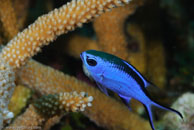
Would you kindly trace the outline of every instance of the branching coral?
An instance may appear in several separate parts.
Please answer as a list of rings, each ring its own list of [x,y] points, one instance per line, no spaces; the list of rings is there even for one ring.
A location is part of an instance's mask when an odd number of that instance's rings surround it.
[[[1,86],[0,91],[0,129],[4,126],[2,125],[9,122],[12,117],[13,119],[13,113],[8,110],[8,105],[14,89],[15,85],[15,75],[11,67],[0,58],[0,88]]]
[[[114,7],[114,6],[118,6],[122,4],[130,1],[126,0],[121,0],[123,1],[118,0],[96,1],[97,0],[90,1],[86,0],[84,1],[78,0],[74,0],[69,3],[58,9],[56,9],[48,14],[41,17],[39,17],[37,21],[22,32],[18,34],[15,38],[10,41],[6,47],[4,47],[0,55],[2,62],[0,63],[4,63],[3,60],[7,63],[13,68],[17,68],[21,67],[21,65],[25,64],[25,61],[31,57],[37,52],[39,51],[41,46],[45,45],[52,41],[59,35],[68,31],[72,30],[77,26],[81,26],[83,22],[84,23],[88,21],[102,13],[107,10]],[[3,108],[7,109],[7,104],[8,106],[9,99],[6,99],[11,97],[14,86],[11,89],[8,87],[9,92],[5,90],[3,92],[2,90],[2,95],[6,94],[10,96],[5,97],[6,100],[2,101]],[[9,117],[5,116],[6,119],[14,116],[7,111],[5,113],[3,109],[2,111],[3,115],[7,115],[7,113]],[[9,21],[11,21],[16,20],[15,16],[14,19]],[[12,23],[13,28],[16,25]],[[5,17],[2,14],[1,18]],[[8,32],[12,32],[9,29]],[[10,4],[12,3],[8,3],[11,8]],[[0,119],[4,120],[3,117]],[[3,2],[7,3],[5,2],[7,1],[2,1]],[[17,27],[14,28],[18,29]],[[13,85],[13,83],[10,84]],[[8,21],[4,22],[5,23]]]
[[[18,32],[19,31],[17,27],[14,26],[18,26],[15,12],[13,8],[11,0],[0,0],[0,16],[1,22],[2,22],[6,37],[8,37],[8,39],[13,38]]]
[[[133,1],[129,4],[127,6],[115,8],[110,12],[107,12],[103,14],[96,19],[94,23],[94,29],[97,34],[97,41],[91,40],[91,39],[79,36],[73,36],[73,37],[67,44],[66,49],[67,53],[68,53],[73,56],[78,58],[81,52],[86,50],[89,49],[94,49],[108,52],[118,56],[128,61],[135,66],[138,70],[144,74],[145,74],[146,70],[146,49],[145,45],[146,43],[143,32],[142,31],[137,25],[132,24],[130,25],[128,24],[126,28],[127,33],[135,39],[139,45],[139,49],[138,52],[131,52],[128,48],[128,41],[126,37],[127,37],[124,31],[125,24],[126,18],[133,14],[137,7],[138,6],[142,5],[142,1],[138,0],[134,1]],[[77,46],[79,42],[80,46]]]
[[[9,126],[5,129],[22,129],[26,130],[33,129],[41,129],[45,122],[46,121],[51,117],[53,117],[58,114],[65,114],[65,112],[74,111],[83,111],[87,106],[91,107],[91,102],[93,99],[93,97],[85,95],[87,94],[83,92],[79,93],[75,92],[76,91],[69,93],[66,92],[58,94],[50,95],[52,94],[48,95],[42,97],[35,102],[34,105],[30,105],[28,109],[20,116]]]
[[[138,5],[142,5],[142,1],[138,0],[135,1],[132,1],[131,3],[124,7],[116,8],[111,11],[101,15],[100,17],[95,20],[94,25],[95,30],[98,38],[98,43],[102,50],[103,51],[111,53],[120,57],[123,59],[127,59],[128,55],[127,44],[126,38],[124,32],[124,23],[129,15],[133,14]]]
[[[69,112],[70,111],[74,112],[79,111],[84,111],[87,106],[90,107],[92,106],[91,102],[93,99],[92,95],[91,97],[90,95],[89,98],[85,92],[80,92],[79,94],[75,91],[73,92],[68,93],[66,92],[62,93],[62,92],[58,94],[51,94],[44,96],[36,101],[34,105],[40,114],[44,115],[46,117],[51,117],[55,115],[59,115],[65,112]]]
[[[134,50],[130,48],[131,50],[130,49],[128,53],[128,57],[127,61],[128,61],[138,69],[142,74],[146,74],[147,70],[147,53],[146,40],[144,34],[142,30],[138,25],[134,24],[127,24],[127,30],[126,30],[128,35],[130,35],[136,44],[138,44],[136,49],[138,50]],[[128,43],[131,44],[135,44],[133,43]]]
[[[66,5],[65,5],[58,9],[56,9],[48,14],[38,18],[35,22],[22,32],[17,35],[14,39],[9,42],[7,46],[3,49],[1,54],[3,59],[15,68],[25,64],[25,61],[31,57],[37,52],[39,51],[41,46],[46,45],[53,41],[57,36],[67,32],[74,29],[75,27],[80,26],[84,23],[92,19],[102,13],[104,12],[102,11],[108,10],[116,5],[121,5],[122,3],[129,2],[129,0],[105,0],[101,1],[91,0],[93,1],[87,0],[84,1],[80,0],[72,0],[71,2]]]
[[[29,2],[31,0],[14,0],[13,2],[14,12],[15,10],[18,26],[17,25],[18,29],[22,29],[24,26],[24,24],[26,20],[28,12]]]
[[[41,116],[41,115],[37,113],[35,107],[32,105],[31,104],[22,115],[17,118],[17,120],[15,120],[12,124],[5,128],[5,130],[14,130],[16,129],[29,130],[29,129],[34,130],[41,129],[42,124],[45,122],[45,118]]]
[[[42,94],[48,94],[62,92],[67,92],[76,91],[78,92],[83,91],[94,97],[93,106],[85,111],[84,112],[91,120],[95,121],[98,125],[106,127],[110,129],[132,129],[136,128],[136,130],[146,129],[150,129],[150,127],[147,121],[142,120],[141,118],[136,115],[132,113],[122,104],[101,93],[101,92],[83,82],[77,80],[73,77],[71,77],[60,72],[49,67],[47,67],[36,62],[31,60],[32,61],[29,61],[25,67],[21,69],[20,74],[18,78],[20,79],[20,83],[21,83],[25,84],[34,89]]]
[[[81,53],[82,52],[86,50],[94,49],[95,50],[100,50],[100,48],[98,44],[97,44],[95,40],[92,40],[86,37],[82,37],[78,35],[74,35],[74,37],[73,35],[71,39],[70,39],[65,47],[66,52],[72,56],[76,58],[80,58],[79,57]],[[79,42],[79,46],[78,44]]]
[[[152,80],[152,82],[156,84],[158,87],[163,88],[165,87],[166,83],[166,69],[165,56],[164,56],[165,54],[163,44],[161,41],[154,40],[156,41],[149,41],[149,44],[147,46],[148,60],[147,58],[148,62],[148,74]]]
[[[80,0],[73,0],[73,1],[62,7],[53,11],[48,14],[41,17],[26,29],[20,33],[12,40],[8,44],[3,50],[1,54],[2,59],[9,63],[13,68],[19,68],[31,57],[40,50],[40,47],[47,44],[53,40],[59,35],[68,31],[72,30],[76,27],[88,21],[102,13],[106,10],[108,10],[116,5],[119,5],[123,3],[128,2],[128,0],[103,0],[105,1],[87,0],[84,1]],[[93,120],[98,124],[105,127],[112,129],[149,129],[150,127],[148,123],[140,118],[136,115],[129,112],[127,108],[123,106],[119,103],[112,99],[104,95],[97,90],[79,81],[72,77],[65,75],[60,72],[44,66],[37,63],[33,61],[29,61],[27,66],[26,66],[21,70],[19,78],[21,82],[29,86],[42,94],[52,94],[65,91],[69,92],[73,90],[79,91],[84,91],[91,95],[95,98],[93,108],[88,109],[84,112],[89,118]],[[25,118],[27,114],[31,115],[29,117],[39,118],[34,125],[31,121],[31,125],[28,126],[37,126],[41,125],[44,120],[43,118],[33,112],[35,108],[31,107],[20,117]],[[126,55],[118,54],[122,49],[121,48],[125,48],[127,44],[123,44],[124,46],[117,50],[112,44],[111,51],[118,55],[122,56],[126,59]],[[15,125],[25,119],[18,118],[13,125]],[[106,44],[105,42],[101,42],[102,44]],[[106,46],[103,47],[105,51]],[[132,13],[134,9],[132,11],[128,13]],[[139,125],[140,122],[143,125]]]

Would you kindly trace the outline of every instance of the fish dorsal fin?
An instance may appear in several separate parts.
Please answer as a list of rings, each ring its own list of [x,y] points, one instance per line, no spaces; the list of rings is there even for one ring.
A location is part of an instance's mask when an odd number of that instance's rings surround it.
[[[144,87],[147,87],[151,85],[150,82],[147,81],[145,77],[143,77],[143,75],[133,66],[127,62],[123,60],[124,63],[131,69],[140,77],[144,84]]]

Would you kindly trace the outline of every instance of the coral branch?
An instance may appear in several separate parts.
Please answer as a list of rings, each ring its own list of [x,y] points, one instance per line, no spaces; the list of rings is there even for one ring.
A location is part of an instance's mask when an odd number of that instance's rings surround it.
[[[127,61],[128,61],[138,69],[142,74],[146,74],[147,70],[147,54],[146,39],[144,35],[143,31],[138,25],[134,24],[128,24],[127,27],[127,33],[131,36],[134,41],[128,44],[136,44],[136,50],[134,49],[133,51],[133,47],[131,47],[129,53],[128,51],[128,56]]]
[[[6,36],[8,39],[13,38],[19,31],[17,26],[16,28],[17,24],[17,21],[15,12],[12,6],[12,1],[10,0],[0,0],[0,18],[2,22],[3,26],[5,32],[4,32]]]
[[[93,97],[85,95],[87,94],[83,92],[82,92],[78,94],[76,91],[70,93],[66,92],[58,94],[50,95],[52,94],[44,96],[37,100],[34,105],[30,105],[28,109],[20,116],[8,127],[7,126],[6,130],[11,129],[22,129],[27,130],[31,129],[35,130],[36,129],[40,129],[49,118],[54,117],[58,114],[64,115],[66,113],[64,112],[75,111],[84,111],[86,107],[87,106],[91,107],[91,102],[93,99]]]
[[[126,38],[124,32],[124,23],[127,17],[135,11],[136,7],[142,4],[142,0],[133,0],[131,3],[125,6],[117,8],[114,8],[111,12],[107,12],[103,14],[95,20],[94,25],[95,30],[99,41],[99,45],[103,51],[111,53],[120,57],[123,59],[127,59],[128,55],[127,44]]]
[[[9,126],[4,129],[7,130],[13,130],[18,129],[27,130],[31,129],[29,130],[38,130],[38,129],[40,130],[42,126],[42,125],[45,121],[46,119],[36,112],[36,110],[33,105],[30,105],[22,115],[17,118],[17,120],[16,120]]]
[[[65,112],[74,111],[84,111],[85,107],[87,106],[91,106],[91,101],[94,99],[90,96],[87,96],[86,93],[82,92],[79,94],[75,92],[70,93],[64,92],[66,93],[59,93],[61,94],[50,95],[44,96],[37,100],[34,105],[30,105],[28,109],[20,116],[8,127],[7,126],[6,130],[11,129],[22,129],[26,130],[31,129],[41,129],[41,128],[47,120],[51,117],[55,117],[55,115],[60,114],[58,113],[59,111],[62,116]]]
[[[92,49],[96,50],[100,50],[100,48],[96,42],[95,41],[85,37],[77,36],[79,35],[76,35],[72,36],[72,37],[68,42],[66,47],[65,45],[66,52],[72,56],[77,57],[75,58],[79,58],[80,57],[80,53],[84,51]],[[79,46],[78,44],[79,42]]]
[[[86,111],[84,111],[84,114],[94,121],[99,125],[111,129],[129,129],[133,130],[134,128],[137,130],[142,130],[142,129],[146,130],[150,129],[149,122],[145,121],[136,115],[132,113],[122,104],[101,93],[101,92],[83,82],[76,80],[76,78],[63,74],[63,73],[53,69],[49,67],[47,67],[36,62],[31,60],[27,64],[24,68],[21,69],[19,77],[21,83],[25,84],[34,89],[42,94],[48,94],[62,92],[67,92],[76,91],[78,92],[83,91],[94,97],[93,105],[90,109],[86,108]]]
[[[70,3],[52,11],[46,15],[39,17],[35,22],[22,32],[17,35],[14,39],[9,42],[7,46],[3,49],[1,54],[4,59],[12,66],[15,68],[25,64],[25,61],[31,57],[39,51],[41,46],[46,45],[53,41],[57,36],[72,30],[76,27],[83,25],[81,24],[87,22],[90,20],[99,15],[105,11],[116,6],[118,6],[124,3],[129,2],[129,0],[83,0],[72,0]]]
[[[156,84],[158,87],[163,88],[165,87],[166,83],[166,69],[165,64],[166,66],[165,59],[165,53],[164,49],[163,44],[162,42],[158,40],[153,40],[155,41],[148,40],[149,44],[147,44],[148,51],[147,49],[148,56],[148,63],[147,61],[148,65],[148,74],[152,80],[152,82]]]
[[[75,91],[69,93],[67,92],[62,92],[58,94],[50,94],[42,97],[35,102],[34,106],[36,107],[40,114],[44,115],[46,117],[53,117],[53,116],[62,114],[62,113],[71,111],[73,112],[80,111],[84,111],[87,106],[90,107],[92,106],[91,101],[92,103],[93,97],[91,96],[86,96],[88,95],[84,92],[80,92],[79,94]]]
[[[13,7],[14,7],[17,18],[17,20],[18,26],[16,26],[20,29],[22,29],[24,26],[24,24],[26,20],[28,12],[29,2],[31,0],[14,0],[13,3]]]
[[[2,60],[0,56],[0,130],[3,126],[3,124],[9,123],[11,118],[13,118],[13,113],[8,110],[8,105],[11,97],[14,90],[15,84],[15,74],[10,66],[3,61],[3,58]]]

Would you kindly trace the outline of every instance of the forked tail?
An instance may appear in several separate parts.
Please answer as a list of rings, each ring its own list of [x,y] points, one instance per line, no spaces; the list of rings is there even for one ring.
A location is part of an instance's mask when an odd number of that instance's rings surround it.
[[[151,108],[153,106],[155,106],[162,109],[170,111],[175,113],[181,117],[183,120],[183,117],[181,113],[173,109],[159,104],[152,101],[151,104],[146,105],[148,104],[144,104],[144,105],[149,116],[149,121],[153,130],[155,130],[153,122],[153,120]]]

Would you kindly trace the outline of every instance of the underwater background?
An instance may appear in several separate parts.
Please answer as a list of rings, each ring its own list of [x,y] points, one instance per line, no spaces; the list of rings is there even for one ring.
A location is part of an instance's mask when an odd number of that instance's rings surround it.
[[[143,75],[157,87],[152,86],[147,88],[152,97],[160,103],[175,109],[182,113],[184,120],[180,119],[176,114],[158,109],[153,107],[154,124],[157,130],[194,130],[194,31],[194,15],[193,10],[194,4],[193,0],[131,0],[127,5],[124,0],[117,3],[113,0],[83,0],[85,5],[75,4],[75,0],[0,0],[0,25],[1,63],[0,68],[1,74],[0,79],[1,83],[0,89],[0,93],[3,98],[5,94],[10,93],[5,99],[11,100],[5,106],[2,99],[0,102],[0,129],[17,129],[26,130],[30,129],[59,130],[104,130],[108,129],[112,130],[151,130],[147,114],[142,104],[134,100],[131,103],[132,111],[129,111],[116,94],[110,91],[110,98],[99,91],[94,81],[85,76],[82,69],[82,63],[80,57],[81,52],[91,49],[103,51],[113,54],[127,61],[137,68]],[[6,85],[3,74],[7,74],[9,83],[13,82],[12,86],[16,86],[13,91]],[[13,117],[8,116],[6,106],[15,115]],[[9,65],[12,69],[4,69],[4,63]],[[64,5],[67,5],[67,9],[58,9]],[[17,49],[20,50],[21,54],[17,54]],[[48,13],[54,10],[54,13]],[[32,23],[34,26],[29,27]]]

